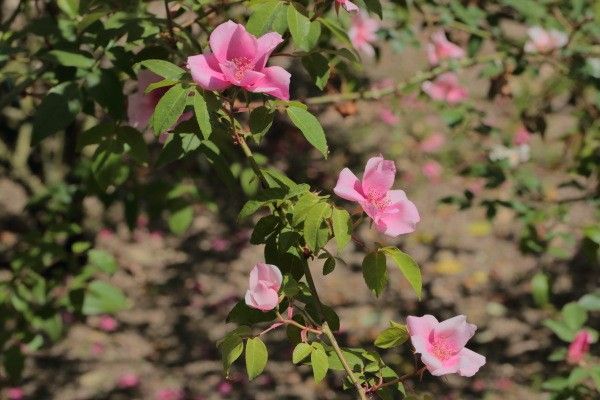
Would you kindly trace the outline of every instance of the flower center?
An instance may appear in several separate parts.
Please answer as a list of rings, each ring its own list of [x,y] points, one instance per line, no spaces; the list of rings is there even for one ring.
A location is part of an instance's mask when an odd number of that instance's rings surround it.
[[[238,80],[242,80],[249,69],[251,69],[251,61],[253,61],[246,57],[239,57],[234,59],[230,61],[233,63],[234,69],[234,77]]]
[[[387,193],[379,191],[375,189],[370,189],[366,195],[369,202],[379,210],[383,210],[389,205],[390,201],[387,195]]]
[[[431,353],[437,358],[442,361],[445,361],[455,355],[456,351],[454,347],[442,339],[432,343]]]

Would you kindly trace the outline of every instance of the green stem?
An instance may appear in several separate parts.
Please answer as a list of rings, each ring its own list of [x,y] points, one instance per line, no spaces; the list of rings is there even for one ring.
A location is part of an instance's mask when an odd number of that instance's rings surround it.
[[[390,95],[399,93],[410,86],[418,84],[435,77],[440,74],[450,71],[457,67],[463,68],[495,60],[501,61],[504,55],[503,53],[495,53],[473,58],[469,58],[453,63],[447,63],[428,71],[422,71],[416,74],[410,79],[399,83],[395,86],[381,89],[376,89],[359,92],[342,93],[338,94],[319,96],[305,99],[305,103],[311,105],[334,103],[352,100],[378,100],[383,97]]]

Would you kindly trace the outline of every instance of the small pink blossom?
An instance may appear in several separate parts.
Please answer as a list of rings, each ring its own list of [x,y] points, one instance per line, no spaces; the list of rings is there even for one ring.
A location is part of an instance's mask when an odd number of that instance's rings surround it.
[[[156,396],[156,400],[183,400],[184,396],[184,395],[183,391],[179,389],[167,388],[165,389],[161,389],[157,392]]]
[[[422,173],[429,181],[434,182],[439,182],[443,171],[442,167],[437,161],[431,160],[425,163],[422,168]]]
[[[444,135],[440,133],[434,133],[429,136],[422,141],[419,146],[422,151],[426,153],[435,153],[439,151],[443,147],[446,142],[446,139]]]
[[[263,263],[257,263],[251,271],[249,279],[249,290],[247,290],[245,297],[245,301],[248,306],[263,311],[269,311],[275,308],[279,302],[278,292],[281,286],[282,280],[282,276],[280,271],[276,266]]]
[[[593,339],[590,333],[585,330],[580,330],[576,335],[574,339],[569,346],[567,356],[567,362],[570,364],[579,364],[583,359],[588,352]]]
[[[422,85],[422,90],[429,95],[433,100],[444,101],[450,104],[454,104],[459,103],[467,99],[468,95],[467,90],[460,85],[457,75],[451,72],[447,72],[438,76],[434,81],[425,81]]]
[[[565,46],[568,41],[568,37],[566,33],[552,29],[547,30],[539,26],[535,26],[528,29],[528,33],[529,39],[526,43],[524,48],[527,53],[548,53],[554,50]]]
[[[517,130],[514,136],[513,140],[513,144],[517,145],[517,146],[530,144],[529,143],[531,139],[531,134],[525,127],[521,125]]]
[[[233,388],[232,384],[224,380],[218,384],[217,388],[217,392],[222,396],[228,396],[233,392]]]
[[[24,390],[22,388],[18,387],[11,387],[6,389],[6,395],[8,400],[21,400],[25,398]]]
[[[400,123],[400,119],[399,116],[394,113],[389,107],[385,106],[381,106],[378,114],[380,119],[385,123],[391,126],[396,126]]]
[[[438,65],[441,61],[451,59],[459,59],[465,57],[465,51],[459,46],[453,43],[448,40],[444,31],[443,30],[439,30],[432,35],[430,43],[427,44],[426,50],[428,59],[431,65]]]
[[[370,18],[367,13],[361,11],[353,16],[350,28],[348,32],[348,35],[355,49],[369,57],[373,57],[375,55],[375,51],[372,45],[377,39],[376,33],[380,26],[379,21],[373,18]]]
[[[129,124],[133,127],[142,130],[146,128],[157,104],[164,94],[168,91],[169,87],[163,87],[155,89],[148,93],[144,92],[149,85],[163,80],[162,77],[148,70],[139,70],[137,77],[137,91],[128,96],[128,107],[127,112]],[[189,119],[193,116],[191,112],[186,112],[180,116],[176,124]]]
[[[228,239],[220,238],[216,238],[211,241],[211,246],[213,250],[217,252],[221,252],[225,251],[229,249],[231,245],[231,243]]]
[[[125,373],[124,373],[118,378],[117,385],[120,389],[131,389],[135,388],[139,386],[140,380],[138,375],[132,372],[127,372]]]
[[[477,328],[474,324],[467,324],[465,315],[460,315],[439,323],[433,315],[425,315],[421,317],[409,316],[407,322],[410,338],[416,352],[421,354],[421,359],[431,374],[435,376],[439,376],[454,373],[467,377],[473,376],[486,362],[485,357],[466,348],[465,345],[474,334]]]
[[[110,229],[106,228],[103,228],[99,230],[97,236],[98,240],[106,240],[110,239],[114,236],[114,232]]]
[[[271,32],[257,38],[246,31],[245,27],[232,21],[228,21],[216,27],[210,36],[209,42],[212,52],[188,57],[187,66],[191,73],[193,79],[198,85],[207,90],[224,90],[232,85],[241,87],[248,91],[258,93],[264,93],[280,99],[289,100],[290,73],[281,67],[277,66],[266,67],[267,60],[276,47],[283,42],[282,36],[276,32]]]
[[[339,12],[339,8],[342,7],[348,12],[358,12],[359,10],[358,6],[348,0],[335,0],[335,6],[336,12]]]
[[[378,231],[393,237],[403,234],[413,232],[420,218],[417,208],[406,196],[405,192],[401,190],[391,190],[395,179],[396,169],[394,162],[389,160],[384,160],[381,155],[368,160],[361,182],[347,167],[340,172],[337,183],[334,189],[335,194],[346,200],[358,202],[368,216],[372,218]]]
[[[91,351],[92,355],[96,356],[100,356],[105,350],[105,345],[100,342],[95,342],[93,343],[92,344]]]
[[[116,330],[118,328],[119,324],[117,320],[112,317],[107,315],[100,316],[100,320],[98,325],[100,329],[106,332],[112,332]]]

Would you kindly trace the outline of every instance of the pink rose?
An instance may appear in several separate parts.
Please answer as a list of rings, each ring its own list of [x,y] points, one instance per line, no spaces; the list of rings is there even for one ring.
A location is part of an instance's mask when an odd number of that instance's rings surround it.
[[[592,337],[590,333],[585,330],[580,330],[576,335],[573,341],[569,346],[567,356],[567,362],[570,364],[578,364],[582,361],[584,357],[589,351],[590,344],[592,343]]]
[[[126,372],[119,377],[117,382],[117,386],[121,389],[131,389],[136,387],[139,386],[140,380],[138,375],[132,372]]]
[[[373,57],[375,55],[375,51],[372,45],[377,39],[376,33],[380,25],[378,20],[369,17],[369,15],[365,12],[360,12],[355,14],[352,18],[351,26],[348,32],[348,35],[355,49],[369,57]]]
[[[444,135],[440,133],[434,133],[429,136],[422,141],[419,146],[422,151],[426,153],[435,153],[441,149],[445,143],[446,139]]]
[[[6,395],[8,400],[21,400],[25,398],[25,395],[23,389],[19,387],[11,387],[6,389]]]
[[[391,126],[395,126],[399,124],[400,123],[400,119],[389,107],[385,106],[381,106],[379,112],[379,118],[385,123]]]
[[[459,59],[465,57],[465,52],[462,48],[448,40],[444,31],[443,30],[439,30],[432,35],[430,43],[427,44],[426,51],[428,59],[431,65],[438,65],[441,61],[449,59]]]
[[[191,73],[193,79],[198,85],[207,90],[223,90],[233,85],[241,87],[251,92],[268,94],[277,98],[288,100],[289,96],[290,73],[278,66],[266,67],[267,60],[273,51],[283,40],[279,33],[271,32],[257,38],[246,31],[245,27],[232,21],[228,21],[216,27],[210,36],[209,42],[212,52],[188,57],[187,66]]]
[[[348,0],[335,0],[335,6],[336,12],[340,12],[339,11],[340,6],[344,8],[347,12],[356,12],[360,9],[356,5]]]
[[[279,299],[278,292],[281,286],[282,280],[282,276],[280,271],[276,266],[263,263],[257,263],[251,271],[249,279],[249,290],[247,290],[245,297],[245,301],[248,306],[263,311],[269,311],[275,308],[279,303]]]
[[[378,231],[393,237],[403,234],[413,232],[420,218],[417,208],[406,196],[405,192],[401,190],[391,190],[395,179],[396,169],[393,161],[385,160],[379,155],[368,160],[361,182],[347,167],[340,172],[337,183],[334,189],[335,194],[346,200],[358,202],[367,215],[372,218]]]
[[[410,338],[416,352],[421,354],[421,359],[431,374],[437,376],[456,373],[466,377],[471,377],[487,362],[485,357],[466,348],[465,345],[474,334],[477,329],[475,325],[467,323],[463,314],[441,322],[431,315],[425,315],[421,317],[409,316],[407,322]]]
[[[531,134],[525,127],[521,125],[517,130],[515,134],[513,139],[513,143],[518,146],[523,145],[528,145],[531,139]]]
[[[117,320],[112,317],[107,315],[104,315],[100,317],[99,325],[98,325],[100,329],[106,332],[112,332],[116,330],[118,328],[119,324]]]
[[[528,29],[528,33],[529,39],[526,43],[524,48],[527,53],[547,53],[559,48],[564,47],[568,41],[568,36],[563,32],[554,29],[546,30],[538,26],[535,26]]]
[[[157,104],[164,94],[168,91],[169,87],[163,87],[155,89],[148,93],[145,93],[146,88],[151,84],[156,82],[163,81],[162,77],[148,70],[141,70],[137,73],[137,91],[128,96],[128,108],[127,112],[129,125],[140,130],[144,130],[147,126]],[[190,119],[192,116],[192,112],[186,112],[180,116],[176,124]]]
[[[429,95],[433,100],[444,101],[450,104],[455,104],[464,101],[468,96],[467,90],[461,86],[455,73],[448,72],[438,76],[434,81],[425,81],[422,85],[422,90]]]
[[[422,168],[422,173],[429,181],[434,182],[438,182],[442,174],[443,170],[442,166],[436,161],[430,160],[425,163]]]

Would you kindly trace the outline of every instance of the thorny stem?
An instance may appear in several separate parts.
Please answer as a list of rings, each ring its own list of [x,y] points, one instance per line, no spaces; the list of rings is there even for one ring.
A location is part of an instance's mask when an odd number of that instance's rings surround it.
[[[321,335],[323,333],[321,330],[313,328],[303,325],[292,319],[287,319],[282,316],[278,311],[276,311],[276,315],[279,321],[282,323],[287,325],[291,325],[303,330],[313,333],[317,335]]]

